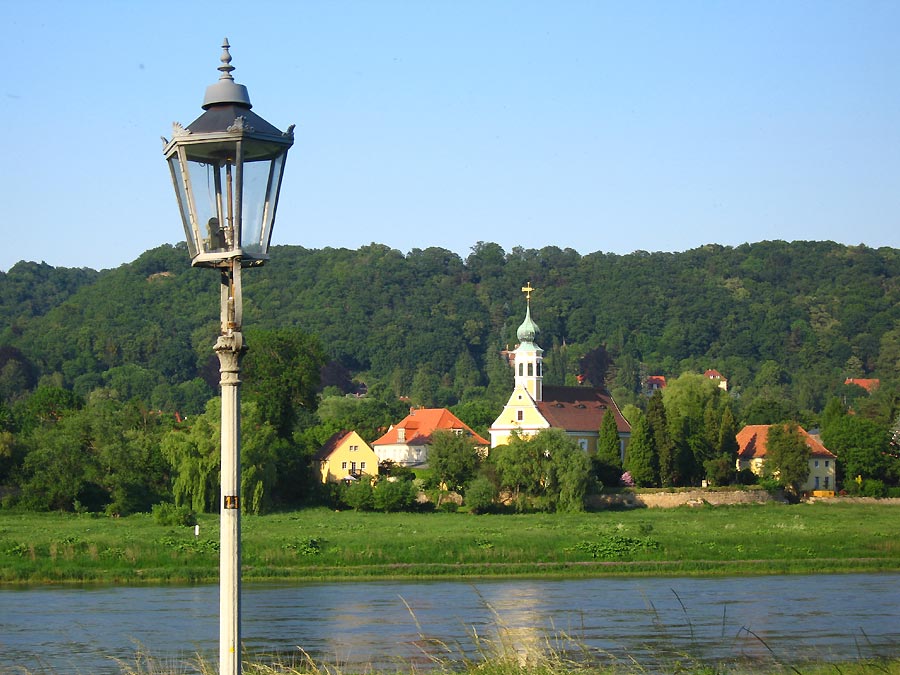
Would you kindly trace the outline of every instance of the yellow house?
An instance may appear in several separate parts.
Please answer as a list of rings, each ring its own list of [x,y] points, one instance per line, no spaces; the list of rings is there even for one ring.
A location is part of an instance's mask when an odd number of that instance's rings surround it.
[[[323,483],[357,479],[363,475],[377,476],[379,463],[378,457],[369,445],[354,431],[340,431],[332,436],[316,454],[314,459],[318,466]]]
[[[534,435],[544,429],[558,428],[575,440],[582,449],[591,454],[596,452],[602,419],[608,414],[614,414],[622,455],[630,435],[630,427],[612,397],[605,389],[590,387],[552,386],[543,384],[543,350],[534,342],[539,329],[530,315],[530,293],[535,290],[529,284],[521,290],[526,293],[526,317],[516,332],[520,343],[510,356],[514,370],[514,389],[503,410],[490,428],[491,448],[506,445],[514,432],[524,437]]]
[[[816,438],[803,429],[799,428],[810,448],[809,473],[806,483],[802,487],[803,491],[822,495],[833,494],[835,490],[836,463],[837,457],[832,453]],[[748,468],[759,477],[763,474],[766,459],[768,431],[772,425],[747,425],[739,431],[736,438],[738,445],[737,471]]]

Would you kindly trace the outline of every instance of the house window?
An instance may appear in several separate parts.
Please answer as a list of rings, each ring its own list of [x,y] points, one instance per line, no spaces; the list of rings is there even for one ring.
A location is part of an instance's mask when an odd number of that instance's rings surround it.
[[[817,468],[819,467],[819,460],[814,460],[814,467]]]
[[[521,363],[519,365],[519,376],[523,376],[524,374],[524,365],[525,364]]]
[[[357,445],[351,445],[349,449],[351,452],[355,452],[359,450],[359,446]]]
[[[538,376],[542,376],[542,363],[540,360],[537,364],[537,374]]]
[[[461,436],[463,432],[463,429],[459,428],[454,428],[456,429],[452,429],[452,432],[455,434],[453,435]]]
[[[819,476],[815,476],[815,482],[814,489],[817,490],[819,489],[820,485],[820,478]]]
[[[348,462],[344,461],[341,466],[342,470],[346,470],[347,468],[347,463]]]
[[[520,411],[517,411],[517,420],[519,421],[523,421],[524,417],[524,413],[522,410],[518,410]]]
[[[587,451],[588,447],[588,443],[587,439],[579,439],[579,445],[580,447],[583,451]]]
[[[405,442],[406,440],[406,432],[405,428],[399,428],[398,431],[398,441],[401,442]]]
[[[828,490],[829,488],[829,478],[827,475],[824,479],[824,489]]]
[[[825,460],[825,468],[829,468],[830,462],[829,460]]]
[[[357,464],[356,462],[351,462],[351,473],[355,473]]]
[[[361,471],[365,471],[366,467],[366,462],[364,461],[360,463],[360,469]]]

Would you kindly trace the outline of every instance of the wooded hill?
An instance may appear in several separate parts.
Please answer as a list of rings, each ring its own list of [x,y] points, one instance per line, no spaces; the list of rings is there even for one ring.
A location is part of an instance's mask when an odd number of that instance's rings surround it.
[[[801,413],[820,412],[830,397],[841,392],[845,377],[874,377],[896,392],[900,346],[900,250],[813,242],[770,241],[733,247],[711,245],[680,253],[585,254],[553,247],[505,251],[497,244],[478,242],[465,259],[443,248],[414,249],[405,254],[377,243],[354,250],[273,246],[270,264],[244,274],[245,328],[265,330],[292,327],[317,337],[332,363],[322,382],[349,390],[360,382],[427,405],[451,405],[463,399],[508,395],[506,374],[497,370],[499,350],[515,344],[515,330],[524,316],[523,284],[533,285],[532,313],[541,330],[537,341],[545,350],[547,383],[574,383],[576,374],[609,387],[623,404],[637,400],[646,374],[676,376],[685,371],[720,370],[735,396],[779,400]],[[82,397],[97,387],[114,385],[159,407],[178,406],[196,410],[216,391],[217,369],[211,348],[218,330],[218,276],[208,270],[190,268],[184,245],[154,248],[128,264],[101,272],[21,262],[0,276],[0,397],[9,404],[42,382],[71,389]]]

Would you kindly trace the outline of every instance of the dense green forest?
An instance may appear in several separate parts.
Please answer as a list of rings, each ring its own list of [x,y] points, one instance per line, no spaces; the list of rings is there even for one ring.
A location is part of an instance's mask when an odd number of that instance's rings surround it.
[[[735,424],[795,421],[808,428],[819,426],[830,401],[840,402],[832,416],[855,417],[879,429],[879,444],[896,431],[900,376],[900,250],[821,242],[770,241],[733,247],[711,245],[681,253],[585,254],[555,247],[506,251],[496,244],[478,242],[466,258],[438,247],[404,253],[375,243],[357,250],[272,247],[270,264],[244,274],[245,326],[250,345],[244,376],[247,417],[271,435],[271,442],[248,443],[260,457],[244,460],[260,494],[275,504],[299,500],[304,486],[289,474],[303,471],[304,459],[335,430],[352,425],[371,441],[382,427],[400,418],[407,405],[448,406],[473,427],[484,432],[510,392],[511,375],[499,352],[515,344],[515,331],[524,316],[523,283],[535,286],[531,311],[541,330],[537,340],[545,351],[545,383],[603,385],[637,416],[648,406],[643,386],[647,375],[679,376],[715,368],[728,379],[729,393],[715,398],[717,420],[726,407]],[[124,511],[178,495],[178,479],[216,485],[215,468],[187,458],[203,453],[182,438],[194,434],[204,418],[213,426],[219,367],[211,349],[218,331],[218,276],[207,270],[191,268],[184,245],[153,248],[131,263],[100,272],[21,262],[0,276],[0,477],[5,503],[52,509],[115,504]],[[874,394],[844,382],[847,377],[880,379]],[[198,507],[210,507],[202,489],[185,492]],[[344,399],[345,393],[368,393],[364,399]],[[183,419],[198,420],[188,431]]]

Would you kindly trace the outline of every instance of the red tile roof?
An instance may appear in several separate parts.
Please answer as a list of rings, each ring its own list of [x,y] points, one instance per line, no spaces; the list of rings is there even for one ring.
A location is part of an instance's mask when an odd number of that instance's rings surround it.
[[[315,455],[314,458],[321,461],[327,459],[330,454],[335,451],[346,437],[352,433],[352,431],[344,430],[337,432],[330,437]]]
[[[736,437],[738,444],[738,459],[743,460],[749,460],[755,458],[762,458],[766,456],[766,445],[768,432],[772,425],[747,425],[739,431]],[[803,434],[814,457],[837,458],[818,440],[800,426],[799,430]]]
[[[403,443],[410,445],[430,445],[432,434],[437,430],[463,430],[471,436],[477,445],[489,446],[490,442],[484,439],[445,408],[436,409],[419,408],[410,411],[409,415],[374,442],[373,445],[385,445]],[[401,427],[407,430],[405,441],[400,441],[398,437],[398,431]]]
[[[846,378],[844,383],[845,385],[854,384],[861,387],[870,393],[871,393],[880,386],[880,379],[849,378]]]
[[[621,432],[628,433],[631,429],[629,423],[625,420],[612,397],[603,389],[588,387],[544,386],[542,390],[542,401],[537,402],[537,408],[551,426],[572,432],[577,431],[598,432],[604,415],[611,410],[615,416],[617,429]]]
[[[710,370],[705,371],[704,375],[708,378],[713,379],[726,379],[717,370],[713,369],[708,369]]]
[[[665,388],[666,384],[666,377],[662,375],[652,375],[647,377],[647,387],[651,389],[656,388]]]

